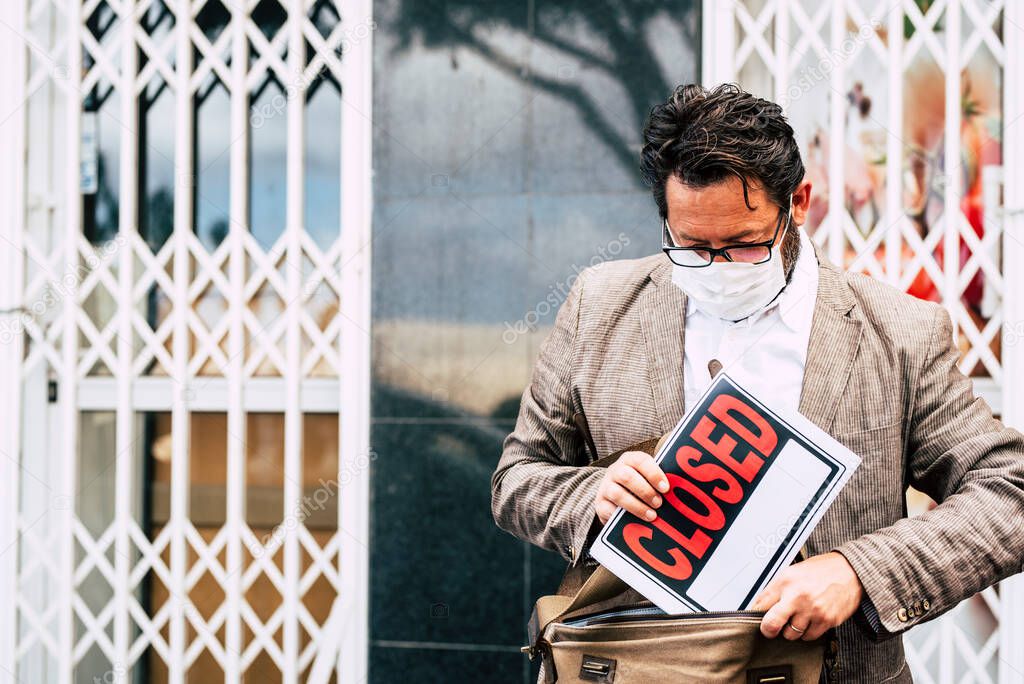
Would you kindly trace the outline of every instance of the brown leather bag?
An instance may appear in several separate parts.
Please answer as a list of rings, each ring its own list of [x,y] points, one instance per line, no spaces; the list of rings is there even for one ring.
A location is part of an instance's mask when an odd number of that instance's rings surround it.
[[[543,660],[541,672],[543,682],[602,682],[620,684],[671,682],[696,682],[754,684],[815,684],[823,678],[826,656],[833,657],[838,647],[832,631],[814,642],[764,638],[760,632],[761,611],[739,611],[669,615],[663,612],[590,557],[568,568],[557,593],[537,599],[528,627],[529,644],[522,649],[532,659],[539,655]],[[654,456],[664,438],[646,440],[589,464],[605,468],[627,451],[642,451]],[[594,450],[586,424],[576,420],[589,446]]]

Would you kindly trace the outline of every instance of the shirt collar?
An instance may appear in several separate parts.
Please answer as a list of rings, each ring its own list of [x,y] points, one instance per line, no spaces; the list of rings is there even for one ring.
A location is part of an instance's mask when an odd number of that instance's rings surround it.
[[[780,318],[787,327],[796,332],[807,330],[811,323],[817,291],[818,267],[813,246],[809,237],[802,229],[798,229],[800,242],[800,252],[789,283],[772,306],[778,308]]]

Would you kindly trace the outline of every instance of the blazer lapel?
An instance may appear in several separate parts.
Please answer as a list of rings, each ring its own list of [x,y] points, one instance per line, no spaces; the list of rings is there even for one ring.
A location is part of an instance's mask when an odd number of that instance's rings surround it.
[[[819,264],[819,281],[811,328],[799,406],[800,413],[827,432],[832,424],[852,370],[861,334],[861,321],[850,314],[856,303],[845,281],[843,272],[827,260],[815,243],[814,248]]]
[[[683,292],[671,282],[671,263],[666,259],[651,270],[650,277],[655,287],[644,288],[639,299],[640,320],[648,360],[649,378],[662,435],[672,430],[685,412],[683,372],[686,298]]]

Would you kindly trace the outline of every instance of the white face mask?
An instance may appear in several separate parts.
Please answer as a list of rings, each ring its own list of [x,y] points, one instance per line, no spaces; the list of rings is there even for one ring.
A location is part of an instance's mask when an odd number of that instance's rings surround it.
[[[672,280],[693,302],[696,308],[712,316],[731,321],[737,321],[750,316],[771,303],[787,285],[781,251],[782,235],[773,247],[770,260],[760,264],[721,261],[699,268],[690,268],[673,264]]]

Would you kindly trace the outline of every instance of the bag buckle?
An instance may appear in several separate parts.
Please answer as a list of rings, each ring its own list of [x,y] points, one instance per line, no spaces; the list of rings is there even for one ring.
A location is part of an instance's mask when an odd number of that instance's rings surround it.
[[[589,681],[607,683],[611,683],[614,679],[616,660],[590,655],[584,654],[582,658],[581,666],[579,674],[579,679]]]
[[[789,665],[781,665],[779,666],[765,667],[753,669],[747,671],[747,684],[793,684],[793,678],[792,667]]]

